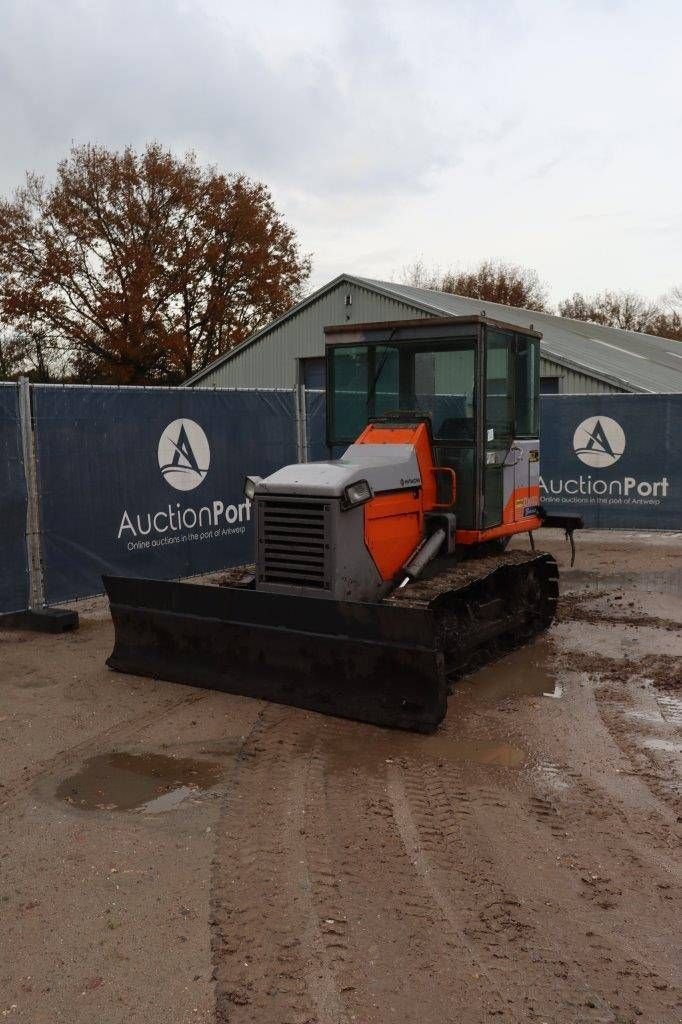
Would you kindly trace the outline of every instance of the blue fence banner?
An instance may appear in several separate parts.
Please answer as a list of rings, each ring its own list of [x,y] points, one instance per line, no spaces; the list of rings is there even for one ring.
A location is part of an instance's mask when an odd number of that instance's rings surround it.
[[[328,447],[326,441],[326,392],[318,390],[305,390],[306,410],[307,461],[322,461],[340,458],[346,450],[347,444]]]
[[[2,527],[0,538],[0,613],[19,611],[27,607],[29,594],[26,532],[27,493],[23,462],[19,414],[19,392],[16,384],[0,383],[0,520]]]
[[[606,394],[571,396],[544,396],[541,401],[540,500],[550,513],[578,513],[583,516],[586,526],[598,528],[655,529],[682,530],[682,395]]]
[[[125,388],[37,385],[33,393],[46,597],[49,604],[102,592],[102,573],[168,579],[194,575],[254,560],[254,537],[250,503],[242,496],[245,473],[267,475],[284,464],[296,461],[296,422],[292,392]]]
[[[307,461],[321,461],[329,458],[329,451],[326,445],[326,392],[322,390],[315,390],[305,389],[305,402],[307,449]]]
[[[550,513],[577,513],[583,516],[586,526],[594,528],[655,529],[682,530],[682,395],[597,394],[574,396],[541,396],[541,501]],[[307,391],[306,397],[308,451],[310,461],[328,458],[325,444],[325,394],[318,391]]]

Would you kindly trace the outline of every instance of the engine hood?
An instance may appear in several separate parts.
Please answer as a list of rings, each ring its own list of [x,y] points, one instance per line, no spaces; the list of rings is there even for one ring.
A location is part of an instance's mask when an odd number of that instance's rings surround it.
[[[422,485],[414,446],[407,444],[353,444],[344,453],[341,459],[285,466],[259,482],[256,488],[256,496],[283,494],[302,496],[340,498],[347,485],[367,479],[374,493],[414,488]]]

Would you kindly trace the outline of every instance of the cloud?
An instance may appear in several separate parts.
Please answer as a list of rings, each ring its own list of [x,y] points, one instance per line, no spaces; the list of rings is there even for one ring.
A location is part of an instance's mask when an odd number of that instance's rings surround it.
[[[682,9],[672,0],[653,0],[646,7],[628,0],[429,0],[289,2],[259,0],[243,6],[212,0],[4,0],[0,44],[0,192],[8,193],[30,168],[50,176],[72,143],[95,141],[114,147],[157,140],[179,152],[192,147],[203,160],[265,180],[316,261],[315,284],[343,269],[384,277],[422,253],[427,261],[445,266],[493,255],[534,265],[559,294],[576,288],[637,287],[655,294],[675,283],[681,252],[675,233],[664,228],[679,219],[680,77],[677,43],[682,27]]]

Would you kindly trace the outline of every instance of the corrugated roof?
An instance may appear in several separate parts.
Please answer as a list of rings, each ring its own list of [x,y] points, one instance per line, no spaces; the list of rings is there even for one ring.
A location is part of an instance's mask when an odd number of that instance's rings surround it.
[[[421,311],[453,315],[484,314],[526,328],[532,326],[543,333],[542,352],[546,358],[628,390],[657,393],[682,393],[682,343],[636,332],[612,328],[505,305],[402,284],[342,274],[309,296],[282,317],[258,332],[231,352],[219,358],[186,383],[193,383],[227,361],[243,348],[264,339],[272,328],[317,299],[322,294],[344,280],[401,300]]]

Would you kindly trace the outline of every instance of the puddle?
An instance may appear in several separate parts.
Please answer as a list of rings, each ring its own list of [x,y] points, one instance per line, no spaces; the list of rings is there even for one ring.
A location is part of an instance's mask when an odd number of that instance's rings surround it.
[[[149,753],[136,754],[116,751],[90,758],[77,773],[63,780],[57,788],[56,795],[61,799],[84,810],[137,810],[149,813],[159,813],[173,808],[198,791],[207,790],[218,783],[223,774],[223,766],[214,762]]]
[[[414,763],[469,763],[490,767],[519,768],[528,762],[529,756],[524,749],[503,739],[478,739],[472,738],[456,739],[445,734],[428,736],[405,732],[381,731],[354,723],[349,726],[342,722],[328,720],[318,724],[302,742],[302,751],[306,754],[315,749],[323,756],[327,771],[337,776],[351,773],[377,777],[384,776],[388,765],[408,761]]]
[[[546,641],[540,640],[507,655],[500,660],[455,683],[455,691],[466,688],[477,700],[493,702],[515,696],[544,696],[559,698],[563,695],[563,687],[549,667],[554,661],[553,651]]]
[[[660,725],[663,720],[663,716],[659,713],[636,709],[624,709],[623,714],[628,718],[632,720],[644,722],[657,725]]]
[[[59,684],[60,680],[56,679],[36,678],[31,675],[28,680],[16,684],[22,689],[39,689],[51,687]]]
[[[552,763],[540,761],[535,767],[534,773],[539,782],[545,785],[548,789],[559,792],[565,791],[571,787],[571,783],[564,775],[560,767]]]
[[[404,755],[422,759],[434,759],[455,762],[468,762],[483,765],[502,767],[521,767],[527,760],[527,753],[520,748],[506,742],[478,740],[468,740],[456,741],[443,737],[435,736],[430,738],[422,737],[417,738],[413,745],[405,746]]]

